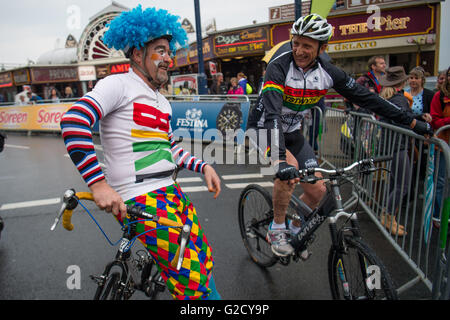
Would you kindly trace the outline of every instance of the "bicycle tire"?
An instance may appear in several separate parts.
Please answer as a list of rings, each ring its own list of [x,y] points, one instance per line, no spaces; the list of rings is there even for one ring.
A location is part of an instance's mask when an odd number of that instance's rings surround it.
[[[382,262],[375,253],[364,241],[354,236],[347,235],[343,238],[345,250],[341,250],[334,247],[330,249],[328,260],[328,267],[330,288],[333,299],[338,300],[375,300],[379,299],[396,300],[398,299],[396,290],[393,281],[386,268]],[[372,273],[368,276],[367,269],[370,266],[378,266],[379,273]],[[380,279],[372,278],[375,274]]]
[[[94,299],[95,300],[120,300],[121,296],[121,294],[117,292],[118,288],[120,285],[120,279],[121,277],[119,272],[115,272],[108,276],[104,285],[99,285],[95,294]]]
[[[245,246],[250,256],[255,263],[262,267],[270,267],[277,263],[278,259],[273,253],[271,249],[271,245],[267,242],[266,237],[267,231],[270,223],[273,219],[273,212],[272,199],[267,190],[256,184],[250,184],[241,192],[238,210],[238,218],[241,236]]]

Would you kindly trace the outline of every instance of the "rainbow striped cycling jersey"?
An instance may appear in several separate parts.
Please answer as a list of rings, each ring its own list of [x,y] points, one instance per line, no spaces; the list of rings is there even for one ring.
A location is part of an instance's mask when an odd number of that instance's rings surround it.
[[[172,109],[166,98],[160,93],[149,88],[141,78],[130,69],[129,73],[109,76],[99,81],[93,90],[75,103],[64,115],[61,122],[62,134],[69,154],[83,178],[89,186],[98,181],[106,178],[109,185],[121,195],[124,200],[130,199],[142,194],[174,184],[171,173],[178,165],[197,172],[202,172],[206,163],[194,157],[177,145],[174,141],[170,123]],[[92,138],[92,127],[100,120],[100,135],[104,156],[104,173],[97,158]]]
[[[285,133],[292,132],[300,129],[303,118],[310,109],[317,105],[320,99],[324,97],[329,89],[333,88],[340,94],[352,102],[402,124],[410,124],[413,119],[408,115],[404,114],[400,108],[376,95],[360,85],[343,71],[332,64],[329,60],[320,55],[310,68],[305,71],[296,66],[290,44],[289,43],[280,48],[269,63],[266,70],[262,91],[258,99],[257,106],[251,110],[249,117],[249,127],[254,126],[260,128],[275,129]],[[271,156],[282,160],[286,160],[286,152],[283,134],[275,134],[275,141],[271,141],[271,150],[276,150]]]

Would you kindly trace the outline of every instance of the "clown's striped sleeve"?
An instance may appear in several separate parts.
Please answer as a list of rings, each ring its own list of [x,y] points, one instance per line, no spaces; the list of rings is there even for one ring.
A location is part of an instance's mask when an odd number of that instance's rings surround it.
[[[203,170],[207,163],[193,156],[187,151],[178,146],[174,140],[174,136],[172,132],[170,132],[168,137],[171,145],[171,149],[172,155],[174,160],[177,165],[193,171],[195,172],[204,173]]]
[[[92,137],[92,128],[96,122],[100,121],[102,114],[99,105],[92,97],[86,95],[76,102],[64,115],[60,123],[62,134],[66,148],[70,157],[76,166],[82,177],[89,186],[101,180],[105,179],[104,175],[97,158]]]

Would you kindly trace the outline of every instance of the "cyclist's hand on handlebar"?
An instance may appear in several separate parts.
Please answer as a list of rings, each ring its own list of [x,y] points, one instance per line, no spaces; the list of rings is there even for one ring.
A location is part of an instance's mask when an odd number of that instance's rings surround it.
[[[415,122],[415,124],[412,129],[417,134],[425,136],[427,138],[432,137],[434,133],[432,128],[430,124],[426,122],[418,120],[415,119],[411,125]]]
[[[207,186],[209,192],[214,192],[214,199],[216,199],[220,193],[221,191],[221,185],[220,187],[221,182],[219,177],[214,169],[214,168],[207,164],[204,168],[204,173],[205,179]]]
[[[291,165],[284,161],[280,161],[275,166],[275,170],[276,172],[275,177],[283,181],[289,181],[289,184],[294,184],[299,182],[300,180],[299,174],[297,168]]]
[[[117,216],[120,216],[121,219],[125,218],[127,211],[126,205],[120,195],[113,189],[109,186],[105,180],[100,180],[102,181],[97,182],[90,186],[93,196],[95,202],[98,207],[103,210],[107,212],[112,213]]]

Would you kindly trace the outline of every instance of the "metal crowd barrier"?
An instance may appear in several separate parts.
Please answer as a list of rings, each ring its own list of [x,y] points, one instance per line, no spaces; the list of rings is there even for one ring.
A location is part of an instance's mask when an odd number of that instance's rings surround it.
[[[323,120],[324,132],[321,145],[321,162],[332,167],[345,166],[357,159],[389,155],[393,156],[394,160],[382,165],[391,172],[380,171],[357,181],[354,185],[351,198],[346,202],[347,208],[358,202],[399,254],[413,270],[418,275],[398,288],[399,294],[406,291],[419,282],[423,282],[429,290],[433,299],[449,299],[449,248],[447,238],[450,203],[450,149],[448,143],[435,137],[428,139],[417,135],[410,130],[377,121],[373,116],[354,112],[347,113],[337,109],[327,109]],[[433,227],[432,216],[437,203],[440,211],[436,213],[441,222],[439,229]],[[442,188],[442,196],[439,200],[436,193],[439,181]],[[445,166],[444,177],[438,177],[439,167]],[[403,236],[400,225],[404,227]]]

